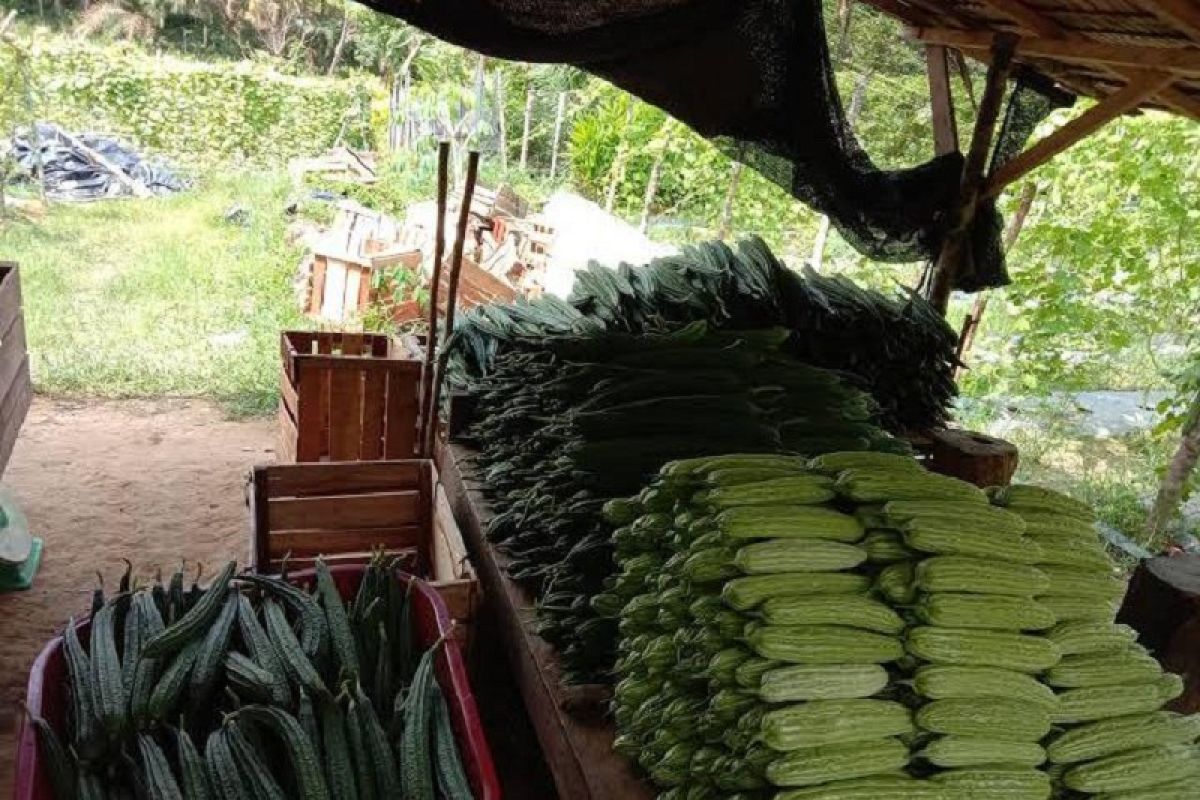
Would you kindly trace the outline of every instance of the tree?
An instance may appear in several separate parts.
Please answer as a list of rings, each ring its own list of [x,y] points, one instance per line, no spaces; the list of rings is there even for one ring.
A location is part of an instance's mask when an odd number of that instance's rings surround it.
[[[1145,530],[1147,544],[1156,542],[1167,529],[1189,493],[1200,457],[1200,337],[1193,337],[1194,350],[1191,362],[1179,377],[1179,387],[1176,396],[1163,404],[1164,420],[1158,430],[1163,433],[1178,433],[1178,444],[1162,476],[1157,494],[1147,519]]]

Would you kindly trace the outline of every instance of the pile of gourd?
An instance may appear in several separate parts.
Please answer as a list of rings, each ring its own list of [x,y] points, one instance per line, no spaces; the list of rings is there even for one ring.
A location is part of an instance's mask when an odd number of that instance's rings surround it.
[[[912,457],[844,451],[808,460],[780,455],[740,454],[673,462],[637,497],[606,504],[621,572],[596,602],[619,621],[620,640],[614,710],[619,732],[615,747],[638,762],[662,791],[659,800],[867,800],[1041,800],[1098,795],[1106,800],[1181,800],[1197,796],[1193,785],[1200,774],[1200,716],[1186,717],[1161,710],[1183,687],[1136,643],[1133,631],[1112,621],[1121,586],[1094,530],[1090,508],[1054,492],[1029,485],[984,492],[970,484],[926,471]]]

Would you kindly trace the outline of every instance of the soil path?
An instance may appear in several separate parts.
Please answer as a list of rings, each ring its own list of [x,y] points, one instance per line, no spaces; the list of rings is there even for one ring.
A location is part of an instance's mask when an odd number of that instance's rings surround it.
[[[248,467],[274,459],[275,429],[274,420],[229,421],[210,403],[186,400],[112,401],[65,401],[36,397],[4,477],[29,519],[32,530],[45,540],[45,556],[32,590],[0,596],[0,797],[11,797],[15,726],[31,663],[45,642],[61,629],[68,617],[87,612],[98,569],[113,588],[123,568],[121,557],[131,558],[140,577],[149,579],[157,568],[168,574],[184,557],[192,568],[200,561],[209,575],[227,559],[243,561],[248,550],[248,525],[242,489]]]

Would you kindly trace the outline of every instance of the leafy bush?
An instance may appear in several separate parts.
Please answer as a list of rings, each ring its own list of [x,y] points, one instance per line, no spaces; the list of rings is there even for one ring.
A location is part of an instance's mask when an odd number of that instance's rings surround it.
[[[345,126],[344,141],[353,146],[372,146],[370,123],[371,98],[383,92],[378,81],[367,76],[344,79],[301,78],[284,75],[265,65],[248,63],[212,64],[154,57],[129,46],[92,47],[78,42],[57,41],[34,50],[32,70],[40,87],[39,105],[44,118],[73,129],[102,130],[125,136],[138,145],[187,163],[209,164],[237,158],[254,163],[279,163],[296,156],[313,155],[331,146]]]

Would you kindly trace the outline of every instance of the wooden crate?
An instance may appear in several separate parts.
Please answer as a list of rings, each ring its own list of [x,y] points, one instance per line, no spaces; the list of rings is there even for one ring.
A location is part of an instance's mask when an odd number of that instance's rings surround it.
[[[282,358],[279,459],[284,462],[343,461],[366,461],[411,458],[416,454],[421,362],[410,357],[400,341],[384,335],[334,332],[286,331],[281,336]]]
[[[480,597],[478,583],[444,490],[431,460],[410,460],[258,466],[250,472],[247,490],[251,527],[251,563],[257,573],[278,574],[286,556],[289,569],[307,568],[321,555],[330,564],[365,563],[377,547],[403,558],[405,570],[429,579],[462,629],[462,640],[467,642]]]
[[[0,475],[9,459],[32,399],[32,391],[23,314],[23,305],[18,266],[14,262],[0,262]]]
[[[311,254],[311,270],[306,311],[309,316],[329,322],[344,322],[361,317],[373,300],[382,299],[373,287],[375,271],[402,265],[413,272],[420,268],[421,252],[409,249],[360,255],[347,250],[319,248]],[[385,296],[391,287],[385,287]]]

